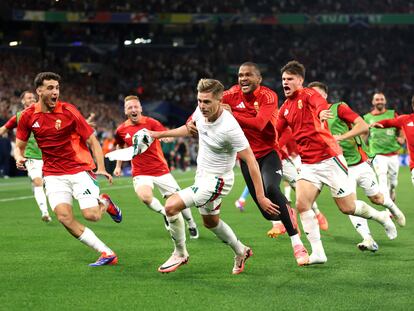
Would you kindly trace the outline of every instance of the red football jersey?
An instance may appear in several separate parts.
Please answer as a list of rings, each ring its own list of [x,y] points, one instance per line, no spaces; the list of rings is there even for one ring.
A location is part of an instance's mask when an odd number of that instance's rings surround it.
[[[4,126],[9,130],[13,129],[17,127],[17,119],[15,114],[14,116],[13,116],[8,120]]]
[[[302,88],[294,93],[292,97],[287,98],[280,109],[277,127],[278,132],[282,133],[288,125],[291,128],[293,136],[297,143],[299,154],[303,163],[312,164],[342,154],[341,149],[329,131],[327,124],[322,124],[319,118],[319,113],[323,110],[329,109],[327,101],[316,91],[310,88]]]
[[[261,158],[273,150],[279,151],[277,134],[276,129],[278,106],[278,98],[276,93],[267,87],[259,86],[252,94],[244,94],[238,84],[225,91],[223,95],[223,103],[230,105],[234,116],[239,123],[254,153],[256,158]]]
[[[162,151],[161,145],[159,140],[155,139],[148,149],[143,153],[136,156],[132,159],[132,175],[135,176],[142,175],[157,176],[161,176],[170,172],[166,161]],[[118,127],[115,134],[116,143],[121,146],[132,146],[132,136],[139,130],[145,128],[152,131],[163,131],[167,129],[158,121],[150,117],[142,116],[138,124],[134,124],[129,120],[127,120]]]
[[[401,115],[396,118],[392,119],[382,120],[378,122],[386,127],[399,127],[403,129],[405,135],[410,156],[410,169],[412,170],[414,167],[414,113],[407,115]]]
[[[94,169],[95,167],[92,157],[86,144],[86,140],[95,132],[87,123],[85,119],[77,109],[72,105],[68,103],[58,101],[53,112],[42,113],[40,103],[36,103],[23,111],[18,124],[16,137],[23,141],[27,141],[31,132],[33,132],[38,145],[42,152],[42,157],[44,162],[43,169],[44,176],[73,174]]]

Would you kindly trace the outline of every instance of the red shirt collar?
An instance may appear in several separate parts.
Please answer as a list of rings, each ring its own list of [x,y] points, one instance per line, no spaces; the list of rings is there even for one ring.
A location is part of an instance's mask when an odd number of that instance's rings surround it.
[[[58,101],[53,111],[51,112],[56,113],[63,113],[63,106],[62,102]],[[39,102],[38,102],[34,104],[34,109],[35,109],[34,113],[41,113],[42,111],[41,103]]]

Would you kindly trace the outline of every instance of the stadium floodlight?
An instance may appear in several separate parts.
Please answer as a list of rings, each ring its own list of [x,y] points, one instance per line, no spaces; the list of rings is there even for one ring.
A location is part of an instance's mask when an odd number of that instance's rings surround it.
[[[19,45],[19,42],[17,41],[11,41],[10,43],[9,41],[9,46],[15,46]]]
[[[131,45],[132,43],[132,41],[130,40],[125,40],[124,43],[125,46]]]

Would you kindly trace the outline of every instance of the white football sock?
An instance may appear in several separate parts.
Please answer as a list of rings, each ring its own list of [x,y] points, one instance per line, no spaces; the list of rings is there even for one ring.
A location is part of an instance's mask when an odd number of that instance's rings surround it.
[[[299,234],[294,234],[296,235],[290,236],[292,247],[295,247],[297,245],[303,245],[303,244],[299,236]]]
[[[170,229],[169,231],[173,241],[175,248],[175,253],[180,256],[188,256],[188,252],[186,248],[186,245],[185,226],[183,217],[181,213],[176,214],[178,215],[171,216],[167,216],[167,219],[170,225]]]
[[[355,200],[355,210],[354,214],[355,216],[359,216],[366,219],[372,219],[382,224],[384,223],[384,218],[380,212],[373,208],[363,201],[359,200]]]
[[[150,204],[147,205],[150,209],[158,213],[160,213],[164,215],[165,217],[165,211],[164,207],[157,198],[153,197],[153,198]]]
[[[315,201],[312,205],[312,207],[311,207],[314,212],[316,215],[320,214],[320,209],[319,211],[318,206],[316,202]]]
[[[40,187],[33,187],[34,196],[40,210],[41,210],[42,214],[43,215],[48,214],[47,201],[46,196],[44,192],[43,186],[38,186]]]
[[[284,194],[286,198],[290,203],[291,200],[291,191],[292,189],[290,185],[288,185],[284,187]]]
[[[225,222],[220,219],[218,225],[214,228],[210,228],[211,231],[221,240],[230,246],[233,250],[236,255],[243,255],[244,253],[245,246],[238,240],[235,234],[231,228]]]
[[[186,208],[181,211],[181,212],[184,218],[187,223],[189,228],[195,228],[197,227],[192,215],[191,210],[190,208]]]
[[[302,223],[303,229],[311,245],[312,249],[312,253],[315,253],[319,255],[325,255],[324,249],[322,244],[321,239],[318,221],[317,222],[316,216],[313,210],[309,210],[300,214],[301,221]]]
[[[361,236],[363,239],[367,239],[371,237],[370,230],[368,224],[367,219],[361,217],[350,215],[349,216],[349,217],[353,225],[356,230]]]
[[[78,237],[78,240],[90,247],[99,252],[104,252],[108,255],[115,253],[108,247],[95,235],[93,231],[86,227],[85,227],[84,231],[81,236]]]
[[[272,220],[271,221],[271,222],[273,226],[277,224],[283,224],[281,220],[276,220],[278,221]]]
[[[398,214],[400,212],[398,207],[397,206],[391,199],[388,195],[384,195],[384,201],[382,205],[390,210],[393,215]]]

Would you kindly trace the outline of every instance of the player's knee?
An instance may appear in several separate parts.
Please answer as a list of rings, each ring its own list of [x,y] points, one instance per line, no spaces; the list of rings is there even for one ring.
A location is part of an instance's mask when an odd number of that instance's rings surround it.
[[[32,181],[33,186],[36,187],[42,187],[43,185],[43,179],[41,178],[34,178]]]
[[[169,217],[173,216],[177,214],[181,211],[180,206],[176,203],[178,202],[174,199],[174,195],[173,197],[168,198],[165,204],[165,211],[167,216]]]
[[[382,193],[378,193],[378,194],[371,196],[369,198],[371,202],[377,205],[382,205],[384,202],[384,197]]]
[[[217,217],[203,217],[203,224],[205,228],[210,229],[217,227],[219,223],[219,218]]]
[[[143,203],[147,205],[151,204],[153,197],[151,194],[139,194],[138,196]]]
[[[57,213],[56,216],[59,222],[63,224],[64,226],[69,227],[73,220],[73,215],[69,213],[61,212],[62,213]]]
[[[96,212],[92,213],[84,213],[83,216],[86,220],[93,222],[96,222],[100,220],[101,218],[101,214]]]

